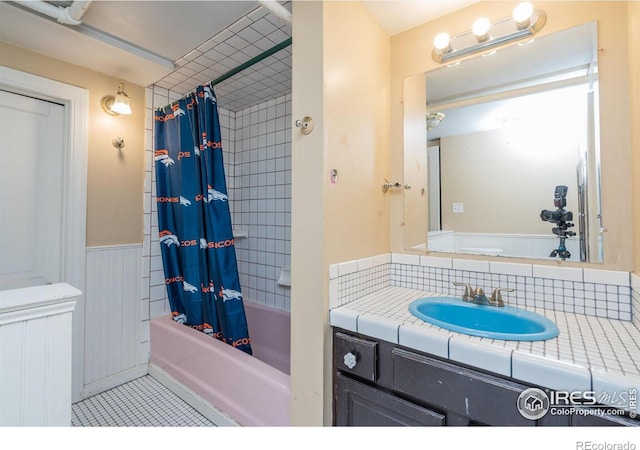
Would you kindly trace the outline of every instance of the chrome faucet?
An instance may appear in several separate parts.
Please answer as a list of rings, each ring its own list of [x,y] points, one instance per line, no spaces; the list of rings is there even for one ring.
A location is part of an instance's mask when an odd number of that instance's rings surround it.
[[[487,298],[482,288],[478,287],[474,290],[471,284],[467,283],[453,282],[454,285],[459,286],[463,286],[465,289],[462,297],[463,301],[483,305],[502,307],[506,306],[505,305],[501,292],[511,292],[515,290],[511,288],[495,288],[492,293],[490,298]]]
[[[464,293],[463,293],[462,297],[463,301],[468,302],[473,302],[474,298],[474,290],[471,284],[466,283],[454,282],[452,283],[457,286],[461,286],[465,287]]]
[[[475,292],[473,298],[473,303],[484,305],[491,305],[490,301],[486,296],[483,289],[479,287],[475,289]]]
[[[489,301],[493,306],[504,307],[505,305],[502,296],[501,292],[503,291],[508,292],[512,292],[515,290],[512,288],[495,288],[492,293],[491,297]]]

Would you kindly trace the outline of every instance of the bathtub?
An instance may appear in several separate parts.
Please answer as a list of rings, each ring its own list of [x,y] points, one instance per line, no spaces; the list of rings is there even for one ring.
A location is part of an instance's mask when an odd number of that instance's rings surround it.
[[[226,418],[230,419],[230,423],[222,423],[218,420],[212,419],[220,425],[265,426],[286,426],[290,425],[289,408],[290,398],[289,369],[290,316],[287,312],[245,301],[245,308],[254,357],[249,355],[202,333],[175,322],[168,315],[155,318],[150,321],[151,346],[150,373],[166,385],[168,380],[177,382],[182,387],[172,390],[194,406],[193,401],[199,404],[201,413],[202,404],[211,405]]]

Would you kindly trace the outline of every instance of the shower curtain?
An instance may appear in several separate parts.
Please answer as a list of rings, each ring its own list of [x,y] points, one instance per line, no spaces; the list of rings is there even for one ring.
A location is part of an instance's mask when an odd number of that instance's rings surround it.
[[[239,280],[223,162],[221,135],[216,96],[211,86],[199,86],[195,92],[155,113],[156,136],[155,143],[156,186],[160,244],[169,302],[174,320],[200,330],[251,355],[251,349]]]

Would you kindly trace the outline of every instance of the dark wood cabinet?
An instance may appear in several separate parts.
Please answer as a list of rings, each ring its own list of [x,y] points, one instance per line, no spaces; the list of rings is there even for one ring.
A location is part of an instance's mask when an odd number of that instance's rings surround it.
[[[413,403],[409,402],[382,390],[370,386],[338,373],[336,377],[336,425],[341,426],[440,426],[444,425],[445,417],[441,414],[427,409]]]
[[[334,424],[338,426],[468,426],[481,425],[504,426],[589,426],[638,425],[638,421],[625,416],[577,414],[565,416],[548,414],[537,420],[526,419],[518,409],[518,398],[527,388],[536,387],[506,377],[458,364],[451,361],[351,332],[334,329]]]
[[[525,418],[517,410],[518,397],[528,386],[493,376],[400,348],[393,348],[392,353],[392,361],[394,368],[394,391],[403,394],[407,397],[419,402],[425,402],[442,410],[457,418],[456,422],[460,424],[460,418],[465,418],[462,424],[487,424],[505,426],[533,426],[536,422]]]

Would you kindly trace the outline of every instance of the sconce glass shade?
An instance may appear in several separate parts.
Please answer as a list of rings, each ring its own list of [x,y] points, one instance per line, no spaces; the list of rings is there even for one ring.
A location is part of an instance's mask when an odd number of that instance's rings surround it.
[[[119,114],[130,115],[132,111],[131,110],[129,102],[129,97],[124,91],[124,84],[120,83],[117,94],[116,94],[114,102],[111,108],[112,111]]]
[[[513,19],[516,23],[518,29],[521,30],[529,27],[531,23],[531,18],[534,10],[533,5],[529,2],[522,2],[515,7],[513,13]]]
[[[109,95],[102,97],[101,104],[104,111],[111,115],[130,115],[132,112],[129,101],[129,97],[124,91],[124,83],[119,83],[118,90],[116,96]]]
[[[485,17],[480,17],[474,22],[472,27],[472,31],[476,38],[478,42],[483,42],[489,39],[489,32],[491,25],[490,20]]]

